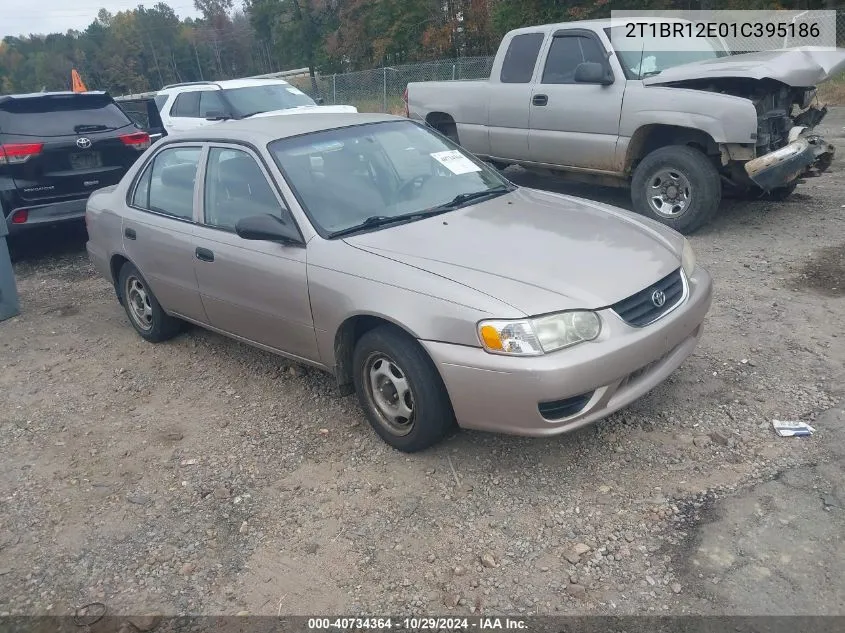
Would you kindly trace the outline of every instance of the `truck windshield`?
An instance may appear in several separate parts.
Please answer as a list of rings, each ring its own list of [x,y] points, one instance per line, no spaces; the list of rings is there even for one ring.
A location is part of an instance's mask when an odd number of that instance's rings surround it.
[[[312,106],[316,105],[313,99],[292,85],[285,83],[273,83],[271,84],[239,88],[229,88],[222,90],[237,116],[244,117],[260,113],[306,106]]]
[[[412,221],[436,213],[442,213],[503,194],[513,188],[498,173],[453,143],[418,124],[408,121],[386,121],[323,131],[278,140],[269,144],[270,151],[316,228],[330,237],[354,230],[370,230],[404,221]]]
[[[680,65],[728,56],[729,52],[720,40],[708,37],[705,42],[701,39],[678,37],[672,38],[671,46],[667,45],[667,38],[657,39],[646,36],[645,37],[627,38],[625,48],[621,49],[614,44],[614,49],[628,79],[640,79],[658,74],[666,69]],[[612,43],[618,38],[623,38],[623,26],[605,29]]]

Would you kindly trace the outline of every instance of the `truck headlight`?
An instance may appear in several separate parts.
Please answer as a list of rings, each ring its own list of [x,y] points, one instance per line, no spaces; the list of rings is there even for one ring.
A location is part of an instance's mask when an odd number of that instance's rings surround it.
[[[696,259],[695,254],[688,240],[685,239],[684,242],[682,256],[682,269],[687,277],[691,276],[696,266]]]
[[[601,319],[594,311],[568,311],[536,318],[519,320],[486,320],[478,324],[479,337],[485,350],[491,353],[522,356],[534,356],[555,351],[597,338],[601,331]]]

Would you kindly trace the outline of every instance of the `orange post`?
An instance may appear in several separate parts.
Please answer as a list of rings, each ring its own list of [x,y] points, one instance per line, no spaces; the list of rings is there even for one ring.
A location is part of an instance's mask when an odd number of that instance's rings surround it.
[[[87,89],[80,76],[76,69],[72,69],[72,86],[73,92],[86,92]]]

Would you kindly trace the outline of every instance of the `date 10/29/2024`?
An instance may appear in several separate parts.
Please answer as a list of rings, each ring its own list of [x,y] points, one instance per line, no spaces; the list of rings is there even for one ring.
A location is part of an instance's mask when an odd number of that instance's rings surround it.
[[[478,617],[474,618],[458,617],[403,617],[399,618],[381,617],[325,617],[323,618],[309,618],[307,622],[307,629],[313,631],[356,631],[377,630],[420,631],[456,631],[479,630],[527,630],[526,621],[518,618],[502,617]]]

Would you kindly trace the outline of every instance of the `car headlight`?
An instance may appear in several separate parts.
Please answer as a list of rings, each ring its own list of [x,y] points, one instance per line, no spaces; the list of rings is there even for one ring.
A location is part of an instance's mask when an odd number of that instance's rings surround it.
[[[580,343],[593,340],[598,337],[601,331],[601,320],[594,311],[569,311],[531,319],[515,320],[486,320],[478,324],[479,337],[485,350],[491,353],[524,356],[533,356],[551,352]]]
[[[687,277],[691,276],[696,266],[696,259],[695,254],[688,240],[685,239],[684,242],[682,256],[682,267],[684,272]]]

